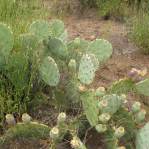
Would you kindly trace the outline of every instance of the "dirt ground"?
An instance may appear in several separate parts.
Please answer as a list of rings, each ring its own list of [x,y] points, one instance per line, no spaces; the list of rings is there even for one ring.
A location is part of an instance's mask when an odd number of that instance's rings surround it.
[[[88,40],[92,40],[96,38],[103,38],[111,42],[113,46],[113,55],[110,60],[106,63],[104,67],[97,72],[96,78],[94,83],[94,87],[102,86],[106,86],[112,82],[125,76],[130,69],[134,67],[135,67],[139,69],[145,68],[149,69],[149,56],[142,54],[138,47],[131,41],[128,38],[128,33],[126,25],[123,23],[118,22],[111,20],[102,20],[101,18],[97,17],[95,13],[91,13],[87,12],[84,17],[76,16],[71,16],[64,18],[64,21],[68,30],[70,39],[75,39],[73,38],[80,37]]]

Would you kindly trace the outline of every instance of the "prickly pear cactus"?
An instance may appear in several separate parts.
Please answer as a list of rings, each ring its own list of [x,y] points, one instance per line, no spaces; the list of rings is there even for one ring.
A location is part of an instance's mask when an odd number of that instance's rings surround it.
[[[4,24],[0,24],[0,66],[1,66],[5,63],[5,59],[6,61],[9,55],[11,50],[12,50],[14,42],[13,34],[11,30]]]
[[[105,113],[113,114],[117,112],[121,106],[122,104],[122,97],[115,94],[111,95],[105,95],[102,99],[102,100],[106,100],[108,104],[107,105],[106,107],[102,109],[102,112]]]
[[[41,41],[48,38],[50,35],[50,27],[48,22],[43,20],[38,20],[34,22],[30,25],[29,30],[29,32],[33,34],[37,37],[39,41]]]
[[[26,33],[27,34],[22,34],[20,35],[18,41],[19,39],[19,43],[21,47],[21,49],[30,49],[28,50],[36,49],[38,45],[38,41],[36,36],[34,34]]]
[[[88,54],[84,54],[81,59],[79,68],[78,77],[81,82],[81,83],[85,84],[89,85],[88,84],[92,83],[95,76],[95,68],[91,58]]]
[[[47,84],[51,86],[55,86],[59,83],[60,75],[58,67],[53,58],[49,56],[49,57],[44,58],[44,59],[39,68],[39,70],[42,80]]]
[[[139,93],[145,95],[145,96],[149,96],[149,79],[146,79],[136,84],[136,88]]]
[[[51,40],[50,38],[47,44],[48,48],[48,52],[53,54],[55,56],[59,58],[61,58],[66,59],[68,55],[67,46],[60,40],[56,38],[52,38]]]
[[[109,58],[112,54],[112,46],[108,41],[101,39],[96,39],[95,41],[91,42],[91,43],[88,48],[87,51],[88,52],[93,54],[96,55],[99,61],[99,63],[103,63],[104,62],[108,59],[109,59]]]
[[[64,23],[60,20],[52,20],[50,23],[50,34],[52,37],[61,38],[63,39],[65,33],[66,36],[65,26],[64,28]]]
[[[99,109],[97,105],[98,105],[98,101],[94,98],[94,93],[92,91],[88,91],[82,94],[81,95],[81,100],[83,105],[83,109],[89,122],[91,126],[96,126],[98,123],[98,119]]]
[[[148,149],[149,147],[149,123],[148,123],[140,130],[139,131],[137,134],[136,141],[136,149]]]

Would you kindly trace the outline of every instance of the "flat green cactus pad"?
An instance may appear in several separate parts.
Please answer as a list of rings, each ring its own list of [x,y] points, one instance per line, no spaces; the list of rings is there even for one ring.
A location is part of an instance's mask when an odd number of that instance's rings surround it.
[[[64,31],[65,33],[65,28],[64,23],[60,20],[52,20],[50,23],[50,28],[51,36],[53,37],[57,37],[58,38],[64,36],[61,34],[65,34]]]
[[[53,55],[59,58],[67,58],[68,54],[67,47],[62,41],[56,38],[51,38],[53,39],[49,39],[48,44],[48,52],[52,53]]]
[[[8,27],[4,24],[0,24],[0,65],[3,65],[5,59],[7,59],[9,55],[11,50],[12,50],[14,42],[14,39],[13,34],[9,28],[10,27]]]
[[[149,96],[149,79],[146,79],[136,84],[136,88],[139,93],[145,95],[145,96]]]
[[[19,43],[21,47],[21,48],[26,49],[31,49],[29,50],[34,49],[36,49],[38,45],[38,41],[36,36],[34,34],[26,33],[27,34],[22,34],[20,35],[18,41],[19,39]]]
[[[39,41],[41,41],[48,38],[50,35],[50,27],[48,22],[43,20],[39,20],[34,22],[30,25],[29,30],[29,32],[35,35]]]
[[[95,76],[95,68],[91,58],[88,54],[84,54],[81,59],[79,68],[78,77],[81,82],[81,83],[85,84],[89,85],[88,84],[92,83]]]
[[[49,57],[44,58],[44,59],[39,68],[39,70],[42,80],[47,84],[51,86],[55,86],[59,83],[60,77],[60,75],[58,67],[53,58],[49,56]]]
[[[122,97],[119,96],[115,94],[111,94],[113,95],[107,95],[103,96],[102,100],[103,98],[103,100],[107,100],[108,104],[107,107],[105,107],[102,111],[102,112],[112,114],[116,113],[118,111],[122,104]]]
[[[99,112],[98,108],[97,104],[98,106],[98,100],[95,99],[94,97],[95,97],[93,92],[89,91],[88,92],[81,94],[81,100],[83,105],[83,109],[89,122],[91,126],[96,126],[98,123],[98,116]]]
[[[112,54],[112,46],[108,41],[101,39],[96,39],[95,41],[91,42],[91,43],[88,48],[87,50],[90,54],[91,53],[95,54],[99,61],[101,63],[105,62]]]
[[[149,149],[149,123],[148,123],[140,130],[139,131],[137,134],[136,141],[136,149]]]

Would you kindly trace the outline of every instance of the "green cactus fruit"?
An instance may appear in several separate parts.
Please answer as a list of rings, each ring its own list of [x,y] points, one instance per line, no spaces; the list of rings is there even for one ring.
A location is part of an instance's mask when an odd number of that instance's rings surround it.
[[[103,114],[99,115],[99,121],[103,123],[107,123],[110,119],[111,118],[110,114],[106,113],[101,113]]]
[[[49,56],[49,57],[44,58],[44,59],[39,68],[40,75],[43,81],[47,84],[51,86],[56,86],[59,82],[60,78],[60,74],[58,68],[58,67],[53,58]]]
[[[55,56],[59,58],[66,59],[67,59],[68,53],[67,46],[60,40],[56,38],[52,38],[48,40],[48,45],[47,43],[48,49],[47,53],[48,52],[51,53]]]
[[[137,123],[140,123],[144,121],[145,120],[146,112],[143,108],[141,111],[136,114],[135,119]]]
[[[98,87],[95,92],[95,96],[100,97],[104,96],[106,92],[105,88],[103,87]]]
[[[136,149],[148,149],[149,147],[149,123],[147,123],[144,127],[139,130],[136,137]]]
[[[139,102],[135,102],[132,106],[132,112],[135,113],[139,112],[141,108],[141,103]]]
[[[57,140],[59,138],[60,134],[59,133],[59,129],[57,127],[53,127],[50,132],[50,138],[54,140]]]
[[[38,45],[38,41],[36,36],[34,34],[26,33],[27,34],[22,34],[20,35],[18,40],[20,45],[22,49],[28,49],[32,50],[36,49]]]
[[[69,62],[68,66],[69,72],[74,73],[76,73],[77,67],[77,65],[75,59],[71,59]]]
[[[149,96],[149,79],[146,79],[136,84],[136,88],[139,93],[146,96]]]
[[[103,107],[102,112],[112,114],[116,113],[122,105],[122,100],[121,96],[115,95],[117,94],[113,94],[111,95],[107,95],[103,96],[102,100],[107,100],[108,105],[104,108]]]
[[[61,38],[63,35],[61,34],[64,34],[65,30],[65,28],[64,23],[60,20],[52,20],[50,23],[50,31],[51,37]]]
[[[107,126],[104,124],[97,124],[95,127],[95,128],[98,133],[102,133],[106,131],[107,130]]]
[[[74,136],[70,143],[72,148],[75,149],[87,149],[85,146],[78,137],[75,136],[75,138]]]
[[[34,34],[40,42],[41,41],[42,41],[46,39],[50,36],[50,27],[49,22],[42,20],[38,20],[34,22],[30,25],[29,29],[29,33]]]
[[[88,85],[92,83],[95,76],[95,68],[90,56],[88,54],[84,54],[81,59],[79,68],[78,77],[81,82],[81,83],[86,84]]]
[[[9,27],[4,24],[0,24],[0,67],[4,65],[5,64],[12,49],[14,44],[14,39],[13,34]]]
[[[91,44],[89,46],[87,50],[87,52],[91,53],[97,56],[99,63],[103,63],[107,60],[109,59],[112,54],[113,50],[112,52],[112,45],[107,41],[103,39],[96,39],[95,41],[91,42]]]
[[[85,93],[81,94],[81,100],[83,105],[83,109],[89,122],[91,126],[96,126],[98,123],[98,116],[99,112],[98,103],[97,99],[95,99],[94,93],[90,91],[86,91]]]
[[[2,140],[0,144],[1,145],[8,143],[10,142],[8,141],[11,141],[15,139],[23,140],[24,139],[36,139],[34,140],[42,139],[46,139],[50,136],[49,135],[50,128],[46,125],[35,122],[30,122],[32,123],[23,124],[25,123],[19,123],[17,124],[13,127],[9,128],[6,132],[0,139]]]

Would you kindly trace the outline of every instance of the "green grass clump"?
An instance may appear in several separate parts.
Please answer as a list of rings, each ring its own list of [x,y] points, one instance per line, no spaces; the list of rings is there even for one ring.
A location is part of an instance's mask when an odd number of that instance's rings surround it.
[[[46,16],[45,8],[42,6],[43,2],[40,0],[0,0],[0,22],[2,22],[8,24],[12,29],[15,34],[19,34],[25,31],[28,24],[29,23],[35,19],[40,18],[42,18]]]
[[[10,143],[8,142],[14,140],[18,139],[16,140],[31,139],[35,140],[42,139],[47,139],[49,135],[50,129],[48,126],[35,122],[30,122],[32,123],[23,124],[25,123],[19,123],[15,126],[8,129],[4,135],[0,139],[0,146],[5,144]]]
[[[143,53],[148,54],[149,54],[149,16],[148,14],[145,14],[141,15],[139,17],[135,17],[132,22],[132,26],[130,34],[131,39],[142,49]]]

